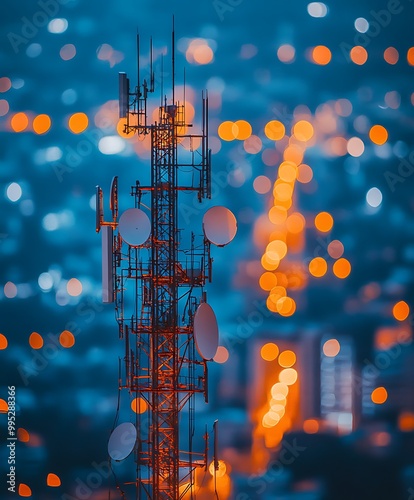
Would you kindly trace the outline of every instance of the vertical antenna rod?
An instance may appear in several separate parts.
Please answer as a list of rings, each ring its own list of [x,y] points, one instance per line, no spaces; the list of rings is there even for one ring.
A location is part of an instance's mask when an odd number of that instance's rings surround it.
[[[172,103],[174,106],[175,102],[175,41],[174,20],[174,16],[173,14],[172,21]]]
[[[138,29],[137,32],[136,40],[137,48],[136,46],[137,52],[137,88],[138,98],[141,96],[140,89],[140,43]]]

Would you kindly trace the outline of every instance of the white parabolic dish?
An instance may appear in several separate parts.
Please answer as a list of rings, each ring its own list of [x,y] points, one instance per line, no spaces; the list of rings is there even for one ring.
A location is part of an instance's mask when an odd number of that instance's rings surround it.
[[[194,335],[196,347],[198,352],[205,360],[209,360],[213,359],[217,351],[219,339],[217,322],[215,314],[210,305],[206,303],[201,303],[197,309],[194,318]]]
[[[233,213],[225,207],[221,206],[216,206],[211,208],[204,214],[203,221],[203,230],[206,237],[209,241],[217,246],[224,246],[231,242],[235,236],[237,231],[237,221]]]
[[[111,458],[116,461],[121,461],[128,457],[134,448],[137,437],[137,431],[135,425],[129,422],[118,425],[112,432],[108,442],[108,452]]]
[[[121,236],[124,241],[131,246],[139,246],[145,243],[149,237],[151,230],[151,223],[149,218],[143,210],[136,208],[128,209],[121,215],[119,220],[118,229]]]

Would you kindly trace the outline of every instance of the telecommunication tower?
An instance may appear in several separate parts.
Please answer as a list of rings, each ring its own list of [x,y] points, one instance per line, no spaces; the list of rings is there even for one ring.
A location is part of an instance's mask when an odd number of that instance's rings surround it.
[[[195,426],[195,404],[198,393],[208,403],[208,383],[207,362],[214,358],[218,345],[218,329],[215,314],[208,303],[204,287],[212,278],[211,244],[223,247],[235,237],[238,223],[231,211],[221,206],[214,206],[205,212],[199,234],[183,227],[179,211],[181,195],[192,193],[200,203],[211,196],[211,152],[208,145],[208,92],[202,94],[201,129],[199,133],[188,133],[192,126],[186,119],[185,82],[183,101],[175,99],[175,40],[173,28],[171,52],[171,96],[164,95],[162,83],[157,118],[149,123],[150,95],[155,92],[152,39],[150,43],[149,81],[140,81],[140,40],[137,34],[138,84],[132,91],[126,73],[119,73],[119,117],[125,122],[124,133],[136,133],[138,141],[150,137],[151,151],[151,182],[144,186],[137,180],[130,190],[135,205],[118,216],[118,176],[113,178],[110,193],[111,221],[104,221],[103,190],[97,185],[96,232],[102,231],[102,253],[103,303],[114,303],[120,337],[125,345],[125,353],[119,360],[119,393],[121,401],[125,394],[135,409],[130,422],[115,423],[108,444],[110,460],[121,461],[134,454],[134,477],[117,486],[123,498],[166,499],[195,498],[194,484],[196,468],[208,468],[208,434],[203,432],[205,442],[197,452],[192,444],[200,435]],[[216,451],[213,458],[217,467]]]

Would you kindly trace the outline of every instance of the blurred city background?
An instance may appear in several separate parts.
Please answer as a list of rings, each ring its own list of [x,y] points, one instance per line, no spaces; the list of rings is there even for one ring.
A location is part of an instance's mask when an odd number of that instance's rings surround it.
[[[410,0],[327,2],[268,2],[261,0],[142,1],[50,0],[1,2],[0,83],[0,261],[0,359],[1,367],[0,422],[2,437],[7,431],[7,386],[17,386],[17,495],[7,494],[8,450],[2,438],[0,457],[2,498],[31,497],[37,499],[76,498],[120,498],[107,467],[107,443],[117,408],[118,357],[123,355],[113,308],[101,302],[101,241],[95,230],[95,185],[102,185],[107,206],[111,177],[119,175],[120,211],[131,207],[130,186],[149,176],[150,153],[147,143],[125,135],[118,119],[118,71],[127,71],[135,86],[136,58],[135,35],[139,28],[145,53],[149,36],[153,36],[156,85],[171,81],[170,69],[161,56],[170,56],[171,18],[175,14],[177,84],[182,83],[185,68],[187,110],[196,127],[201,123],[201,92],[208,88],[210,105],[210,143],[212,150],[212,199],[199,205],[192,195],[178,207],[182,225],[202,234],[202,216],[210,206],[225,205],[238,217],[238,234],[229,247],[213,249],[214,275],[207,292],[219,322],[220,345],[214,362],[209,365],[210,404],[197,403],[197,423],[201,436],[219,418],[220,464],[216,487],[221,500],[279,499],[284,500],[414,499],[414,346],[412,341],[414,276],[414,175],[414,40],[412,34],[414,6]],[[204,471],[196,477],[197,498],[215,498],[213,476]],[[131,456],[115,473],[124,480],[134,463]],[[127,406],[120,409],[125,420],[134,409]]]

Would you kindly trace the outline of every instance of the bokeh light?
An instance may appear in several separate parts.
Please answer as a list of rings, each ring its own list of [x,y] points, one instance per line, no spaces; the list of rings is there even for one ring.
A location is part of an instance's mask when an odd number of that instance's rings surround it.
[[[332,56],[331,52],[329,48],[323,45],[319,45],[319,46],[314,47],[312,51],[312,60],[315,64],[322,65],[328,65],[331,60]]]
[[[40,349],[43,347],[44,343],[42,336],[38,333],[36,332],[32,332],[29,338],[29,345],[34,349]]]
[[[262,358],[266,361],[274,361],[277,357],[279,353],[279,349],[277,345],[273,343],[266,343],[266,344],[262,346],[260,353]]]
[[[138,398],[134,398],[131,402],[131,408],[133,412],[138,414],[142,414],[146,412],[148,408],[148,405],[145,399],[141,397],[136,397]]]
[[[60,335],[59,337],[59,341],[63,348],[72,348],[75,343],[75,338],[73,334],[69,331],[68,330],[64,330]]]
[[[378,188],[374,187],[370,189],[369,190],[366,195],[366,200],[367,204],[374,208],[376,208],[380,205],[381,205],[383,197],[381,192]]]
[[[296,355],[293,351],[289,350],[285,350],[280,353],[278,358],[278,362],[281,367],[285,368],[289,368],[293,366],[295,364],[296,360]]]
[[[7,348],[8,346],[8,341],[5,335],[0,333],[0,350],[3,350]]]
[[[44,134],[48,132],[51,126],[51,120],[49,116],[45,114],[40,114],[35,117],[33,121],[33,129],[35,133],[40,135]]]
[[[287,385],[287,386],[295,384],[298,378],[298,374],[296,370],[292,368],[287,368],[282,370],[279,374],[279,382]]]
[[[79,296],[82,292],[82,288],[83,290],[82,284],[79,280],[75,278],[71,278],[67,283],[66,288],[69,295],[74,297]]]
[[[319,212],[321,213],[317,214],[314,221],[316,229],[317,229],[321,232],[328,232],[332,229],[333,225],[333,217],[327,212]]]
[[[89,121],[88,118],[86,114],[82,112],[78,112],[70,116],[68,123],[69,128],[71,132],[75,134],[79,134],[86,130],[88,126]]]
[[[339,354],[340,350],[340,344],[338,340],[336,339],[329,339],[323,344],[323,348],[322,349],[325,356],[330,357],[335,357]]]
[[[276,120],[270,120],[265,126],[265,127],[264,131],[267,138],[274,141],[281,140],[285,135],[285,127],[280,121]]]
[[[11,119],[10,124],[13,131],[18,133],[23,131],[27,129],[29,122],[28,116],[23,112],[19,112],[15,114],[11,117]]]
[[[328,244],[328,248],[327,248],[329,256],[335,259],[339,259],[343,255],[344,251],[344,245],[338,240],[333,240]]]
[[[410,313],[410,308],[406,301],[398,301],[393,307],[393,308],[392,312],[395,319],[399,321],[405,321],[408,317]]]
[[[284,63],[290,63],[294,62],[295,58],[295,53],[296,53],[295,49],[292,45],[288,44],[285,44],[280,46],[277,50],[277,56],[280,61]]]
[[[398,50],[393,47],[388,47],[384,52],[384,60],[389,64],[394,65],[398,62],[399,58],[399,55]]]
[[[221,364],[223,364],[227,362],[229,358],[229,352],[227,348],[223,346],[218,346],[216,353],[213,359],[214,362]]]
[[[384,145],[388,138],[388,133],[384,126],[379,125],[375,125],[373,126],[372,126],[369,132],[369,136],[372,142],[377,145]]]
[[[348,277],[351,271],[351,266],[350,262],[346,259],[345,258],[341,258],[337,260],[336,260],[334,264],[333,265],[333,272],[335,276],[341,279],[344,279]]]
[[[47,476],[47,485],[51,487],[57,487],[61,486],[61,481],[58,475],[57,475],[53,473],[49,473]]]
[[[361,46],[355,46],[351,49],[350,53],[350,57],[353,62],[358,65],[362,65],[365,64],[368,58],[368,54],[365,48]]]
[[[388,393],[386,389],[384,389],[386,388],[381,386],[374,389],[371,395],[371,399],[373,403],[378,404],[384,404],[386,401],[388,397]]]
[[[327,271],[327,263],[325,259],[321,257],[316,257],[311,260],[308,267],[309,269],[310,274],[315,277],[319,278],[325,275]]]

